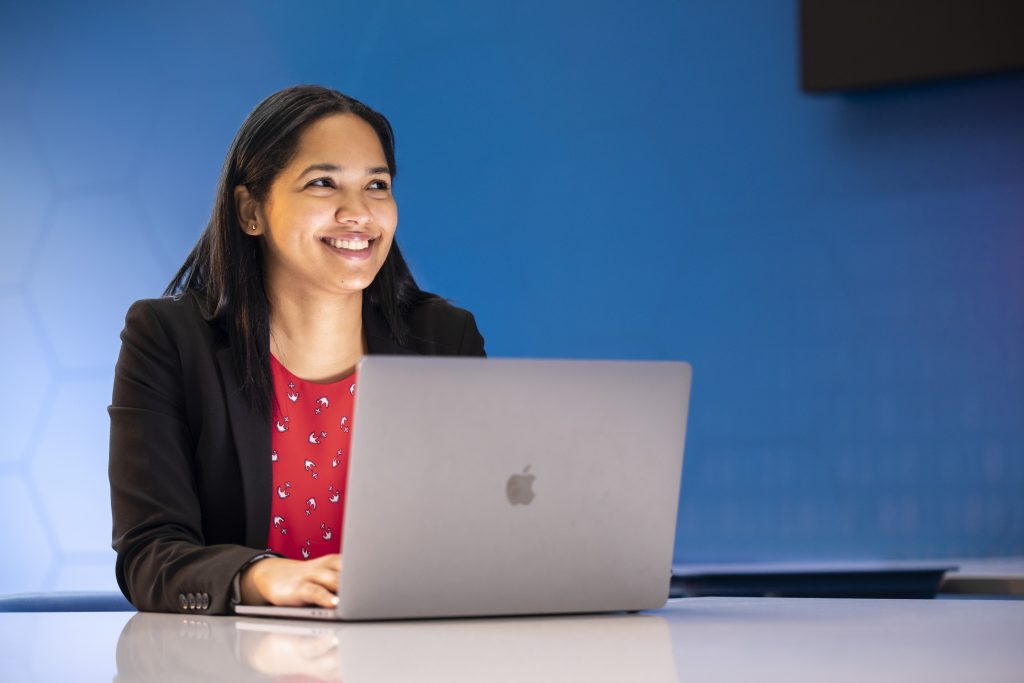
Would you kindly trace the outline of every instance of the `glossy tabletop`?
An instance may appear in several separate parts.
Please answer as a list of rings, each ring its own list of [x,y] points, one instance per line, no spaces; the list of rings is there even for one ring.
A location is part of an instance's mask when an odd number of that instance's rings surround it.
[[[639,614],[358,623],[329,623],[233,617],[211,617],[140,613],[0,613],[1,680],[148,681],[246,680],[361,681],[717,681],[1024,681],[1024,600],[862,600],[751,598],[690,598],[670,601],[663,610]]]

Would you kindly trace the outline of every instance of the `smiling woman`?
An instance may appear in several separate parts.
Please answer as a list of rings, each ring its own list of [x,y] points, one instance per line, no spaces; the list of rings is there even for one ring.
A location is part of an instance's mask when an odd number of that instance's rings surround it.
[[[336,598],[356,363],[366,354],[484,355],[484,343],[471,314],[419,289],[394,240],[399,215],[392,188],[396,172],[393,131],[385,118],[357,100],[321,86],[302,86],[279,91],[259,104],[241,126],[225,159],[210,222],[161,299],[136,301],[127,314],[113,388],[109,469],[118,583],[139,610],[227,613],[235,603],[331,606]]]

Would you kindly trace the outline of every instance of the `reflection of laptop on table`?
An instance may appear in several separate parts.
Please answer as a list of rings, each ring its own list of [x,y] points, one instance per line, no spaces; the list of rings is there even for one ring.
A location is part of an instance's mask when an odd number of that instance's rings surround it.
[[[237,606],[237,614],[352,620],[641,610],[661,608],[668,596],[691,374],[688,364],[671,362],[573,361],[371,356],[360,362],[343,534],[344,549],[337,609]]]
[[[234,622],[237,640],[235,649],[253,677],[262,676],[344,681],[350,683],[365,681],[445,681],[499,681],[539,683],[543,681],[584,681],[592,683],[638,680],[650,683],[677,681],[668,622],[659,616],[642,614],[554,617],[519,619],[489,619],[369,623],[293,623],[262,619],[239,619]]]

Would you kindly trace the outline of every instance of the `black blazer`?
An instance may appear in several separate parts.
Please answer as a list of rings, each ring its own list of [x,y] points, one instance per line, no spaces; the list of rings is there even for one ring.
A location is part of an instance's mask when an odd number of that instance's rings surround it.
[[[253,558],[266,552],[271,508],[271,425],[253,412],[240,394],[240,383],[232,364],[230,343],[218,324],[206,319],[195,295],[137,301],[127,313],[109,413],[111,419],[109,471],[117,581],[123,593],[139,610],[227,614],[234,575]],[[370,354],[485,355],[484,343],[471,314],[440,299],[426,300],[409,314],[409,344],[398,346],[379,310],[367,302],[363,308],[364,332]]]

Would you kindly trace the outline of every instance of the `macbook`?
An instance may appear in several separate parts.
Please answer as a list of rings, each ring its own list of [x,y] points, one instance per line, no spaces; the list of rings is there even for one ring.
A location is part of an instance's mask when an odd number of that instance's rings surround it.
[[[453,357],[368,356],[359,364],[343,528],[338,547],[343,556],[336,609],[238,606],[238,614],[349,620],[367,620],[630,611],[661,608],[668,597],[672,571],[672,556],[691,378],[691,366],[682,362],[497,359]]]

